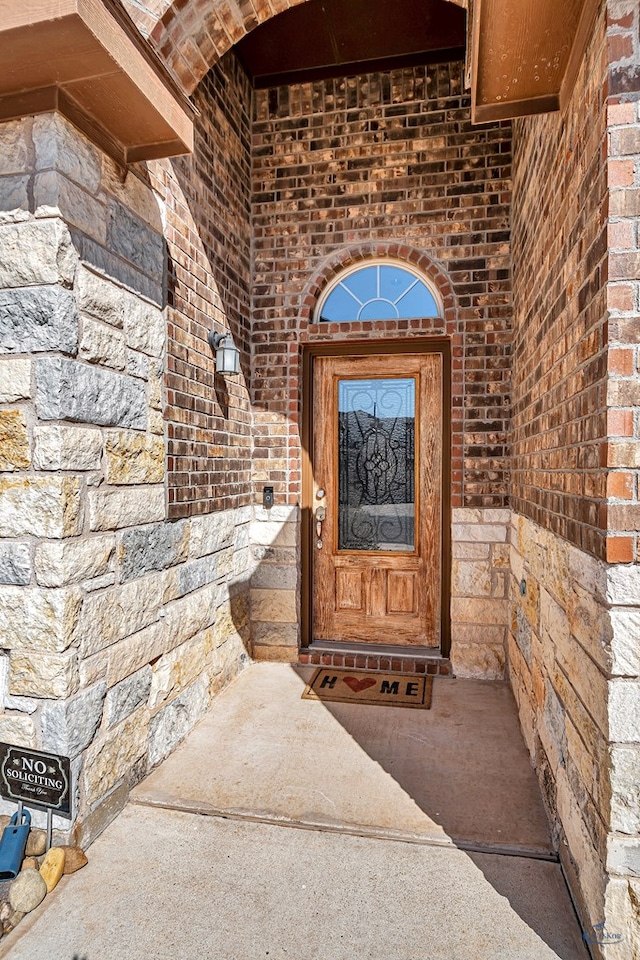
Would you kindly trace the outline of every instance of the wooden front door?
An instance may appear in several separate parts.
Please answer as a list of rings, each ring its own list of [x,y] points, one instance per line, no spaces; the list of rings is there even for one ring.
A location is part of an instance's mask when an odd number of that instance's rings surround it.
[[[443,489],[443,355],[442,351],[348,356],[316,356],[313,361],[311,532],[311,575],[312,639],[366,643],[440,647],[442,623]]]

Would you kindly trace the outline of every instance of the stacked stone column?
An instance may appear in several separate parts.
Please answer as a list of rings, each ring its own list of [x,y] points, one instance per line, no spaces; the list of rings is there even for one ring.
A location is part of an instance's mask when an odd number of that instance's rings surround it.
[[[72,758],[75,786],[74,809],[83,841],[90,840],[124,803],[130,787],[177,744],[209,706],[213,695],[247,659],[249,509],[240,509],[168,523],[165,499],[165,441],[162,409],[165,342],[166,256],[161,207],[140,169],[122,179],[114,165],[60,117],[47,115],[3,125],[4,150],[0,162],[0,649],[0,740],[61,753]]]

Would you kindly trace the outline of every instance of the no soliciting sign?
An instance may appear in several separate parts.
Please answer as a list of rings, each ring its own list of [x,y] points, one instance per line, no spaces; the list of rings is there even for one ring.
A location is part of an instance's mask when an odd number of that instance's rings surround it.
[[[71,818],[70,762],[68,758],[48,753],[19,747],[0,742],[0,794],[3,798],[15,801],[21,801],[30,806],[50,809],[67,818]]]

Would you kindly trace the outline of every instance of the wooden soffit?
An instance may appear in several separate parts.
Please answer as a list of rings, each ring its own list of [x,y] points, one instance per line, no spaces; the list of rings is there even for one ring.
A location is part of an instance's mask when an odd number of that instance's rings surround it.
[[[598,0],[471,0],[471,53],[472,119],[476,123],[500,120],[561,109],[570,96],[599,5]]]
[[[116,0],[0,0],[0,48],[2,52],[2,66],[0,70],[0,121],[55,110],[61,113],[115,159],[124,164],[137,161],[190,153],[193,148],[193,108]]]

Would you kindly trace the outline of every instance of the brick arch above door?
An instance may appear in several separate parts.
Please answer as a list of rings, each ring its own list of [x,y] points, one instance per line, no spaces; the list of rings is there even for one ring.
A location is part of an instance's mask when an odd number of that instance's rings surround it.
[[[432,337],[447,337],[451,343],[451,399],[451,456],[452,506],[461,506],[463,502],[463,397],[464,391],[463,368],[463,342],[454,290],[446,272],[438,263],[423,252],[404,243],[391,242],[361,243],[362,244],[337,251],[318,268],[302,293],[299,312],[298,340],[300,344],[323,342],[343,342],[369,340],[390,340]],[[346,322],[340,323],[314,321],[314,310],[319,299],[329,284],[347,268],[365,266],[368,261],[382,262],[386,259],[401,266],[405,264],[424,276],[429,285],[437,291],[442,305],[442,316],[433,318]],[[293,382],[299,382],[302,373],[297,345],[289,357],[289,374]]]
[[[299,0],[191,0],[124,0],[124,4],[141,33],[147,36],[163,60],[177,76],[188,94],[192,93],[209,70],[238,42],[256,27],[280,13],[307,1]]]
[[[405,243],[388,242],[363,243],[336,251],[316,271],[303,292],[299,314],[301,338],[315,339],[319,337],[341,333],[352,339],[359,334],[386,330],[388,335],[398,335],[401,331],[406,335],[446,335],[454,338],[457,332],[456,325],[457,314],[454,290],[445,270],[425,253]],[[420,320],[361,321],[354,323],[316,323],[313,318],[313,313],[319,298],[327,287],[340,274],[350,267],[364,266],[368,260],[382,261],[386,259],[401,266],[405,264],[423,275],[428,284],[437,290],[443,307],[443,317]]]

